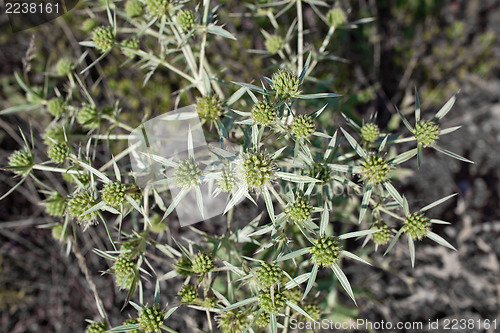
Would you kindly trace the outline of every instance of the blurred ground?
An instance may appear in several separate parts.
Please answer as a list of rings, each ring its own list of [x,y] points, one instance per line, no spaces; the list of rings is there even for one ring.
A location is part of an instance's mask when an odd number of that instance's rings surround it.
[[[458,196],[431,211],[433,217],[452,222],[450,226],[435,227],[435,231],[451,242],[459,251],[453,252],[426,240],[416,243],[416,268],[411,268],[408,250],[403,241],[397,245],[388,257],[383,257],[380,250],[374,258],[374,267],[350,263],[346,267],[346,273],[355,289],[362,293],[358,298],[360,317],[375,322],[424,322],[449,319],[475,319],[476,327],[451,332],[500,332],[500,245],[498,241],[500,229],[499,181],[500,177],[500,108],[498,71],[492,71],[487,79],[476,73],[467,73],[460,81],[461,92],[455,106],[443,122],[443,127],[462,125],[462,129],[441,138],[442,146],[476,162],[473,166],[459,162],[433,151],[425,151],[423,165],[419,171],[399,184],[401,191],[407,195],[411,206],[420,207],[449,194],[459,192]],[[0,331],[13,333],[30,332],[82,332],[84,318],[95,318],[97,311],[93,297],[73,255],[66,256],[65,251],[50,235],[50,231],[35,227],[48,222],[36,202],[40,199],[33,185],[29,183],[0,203]],[[118,313],[126,293],[117,291],[110,276],[99,274],[109,268],[105,262],[91,252],[92,247],[106,248],[100,236],[91,228],[87,233],[78,235],[86,246],[81,249],[111,317],[127,317]],[[483,20],[500,35],[500,11],[493,1],[485,1],[475,10],[480,14],[465,22],[481,26]],[[182,333],[193,332],[206,320],[193,310],[181,309],[168,325]],[[8,65],[16,66],[27,47],[27,42],[19,48],[2,48],[2,74]],[[4,161],[17,144],[4,130],[8,127],[3,126],[0,135],[0,160]],[[10,174],[1,173],[0,194],[4,193],[15,183]],[[497,329],[479,329],[476,322],[497,319]],[[163,299],[172,301],[176,286],[164,284],[161,289],[166,291]],[[255,209],[243,205],[235,216],[255,216]],[[213,233],[222,232],[216,225],[204,223],[199,227]],[[172,225],[172,234],[193,237],[193,235]],[[495,60],[500,58],[498,41],[490,54]],[[390,99],[394,94],[386,90],[384,95],[378,93],[377,100]],[[0,121],[15,124],[20,120],[15,117],[1,117]],[[463,2],[447,1],[448,9],[463,6]],[[432,114],[436,107],[423,111],[423,117]],[[145,290],[154,291],[154,285],[146,283]],[[155,264],[161,267],[163,263],[159,257]],[[127,308],[125,312],[134,313],[133,309]],[[384,70],[390,70],[390,64],[386,64]],[[435,58],[435,63],[439,65],[441,59]],[[342,299],[350,306],[349,299]]]

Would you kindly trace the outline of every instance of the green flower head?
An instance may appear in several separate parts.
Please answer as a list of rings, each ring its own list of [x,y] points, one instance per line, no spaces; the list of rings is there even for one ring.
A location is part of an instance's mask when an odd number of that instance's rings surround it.
[[[299,84],[299,79],[296,75],[291,72],[287,70],[281,70],[273,75],[272,80],[272,88],[276,93],[276,95],[283,99],[287,99],[299,95],[300,91],[299,90],[300,82]]]
[[[98,128],[100,124],[100,116],[97,110],[94,106],[88,105],[83,105],[78,112],[76,119],[78,123],[84,127],[89,129]]]
[[[188,304],[193,304],[198,298],[198,291],[195,286],[191,285],[183,285],[178,294],[178,295],[181,299],[183,303]]]
[[[22,176],[28,175],[34,165],[34,157],[32,153],[26,149],[24,150],[16,151],[9,156],[9,166],[8,168],[18,175],[24,175]]]
[[[144,308],[140,311],[138,320],[139,322],[139,330],[150,333],[158,333],[162,332],[161,326],[162,326],[165,319],[165,311],[160,309],[155,306],[149,306]]]
[[[188,30],[192,29],[195,25],[195,14],[190,10],[181,10],[177,13],[176,17],[176,21],[179,26],[184,30]]]
[[[179,163],[174,173],[175,181],[179,187],[186,188],[191,188],[197,186],[201,181],[202,172],[200,169],[199,164],[192,158],[183,161]]]
[[[75,68],[74,64],[70,59],[66,58],[62,58],[57,62],[56,67],[56,69],[59,76],[66,76],[71,73],[74,69]]]
[[[106,323],[104,322],[93,322],[86,328],[85,333],[101,333],[106,332],[108,328]]]
[[[44,143],[49,146],[53,144],[54,142],[59,143],[63,143],[66,141],[65,136],[65,130],[63,126],[59,125],[52,125],[47,128],[43,136]],[[66,132],[66,136],[69,136],[69,133]]]
[[[272,54],[276,54],[280,51],[282,50],[285,45],[285,42],[280,36],[276,35],[272,35],[267,38],[265,42],[265,46],[268,52]]]
[[[68,156],[69,154],[69,148],[67,144],[63,143],[55,143],[49,147],[48,154],[49,158],[53,161],[57,163],[63,163]]]
[[[289,289],[285,291],[285,296],[286,294],[287,299],[296,304],[297,304],[302,300],[303,294],[300,288],[296,287],[298,288]]]
[[[56,117],[60,117],[65,111],[65,104],[63,100],[59,98],[54,98],[50,100],[49,100],[47,104],[47,110],[52,116]]]
[[[313,206],[304,198],[297,198],[294,202],[290,203],[285,210],[287,214],[288,214],[292,221],[299,223],[306,221],[310,216],[312,212]]]
[[[330,26],[336,28],[344,24],[347,20],[345,12],[340,8],[334,8],[329,11],[326,16],[327,21]]]
[[[378,138],[380,134],[380,132],[379,128],[376,124],[372,123],[368,123],[368,124],[363,125],[361,129],[361,135],[363,139],[363,140],[369,143],[375,142]]]
[[[64,242],[66,238],[68,233],[68,229],[67,228],[63,236],[64,224],[60,223],[52,227],[52,233],[51,231],[52,236],[55,240]]]
[[[104,187],[101,193],[103,201],[108,205],[112,207],[118,207],[125,199],[125,192],[127,188],[127,185],[125,185],[120,182],[108,182]]]
[[[82,215],[85,212],[91,208],[97,203],[97,199],[92,191],[88,190],[76,194],[68,201],[68,210],[70,215],[77,219],[78,223],[84,225],[84,231],[87,227],[96,223],[97,212],[95,211]]]
[[[250,189],[261,189],[268,185],[275,175],[277,168],[276,164],[269,154],[253,150],[244,153],[242,157],[242,172],[244,180]]]
[[[266,312],[261,312],[258,318],[256,319],[255,324],[260,328],[267,328],[270,323],[270,314]]]
[[[144,5],[141,1],[137,0],[128,0],[125,5],[125,11],[128,16],[132,18],[134,18],[138,17],[142,15],[144,11]]]
[[[136,269],[136,265],[126,256],[120,255],[113,265],[113,271],[115,275],[115,282],[117,286],[121,289],[129,289],[132,287],[135,277],[137,273]]]
[[[110,27],[101,26],[94,29],[92,39],[97,49],[104,53],[105,52],[109,51],[114,45],[115,40],[115,36],[113,31],[111,27]]]
[[[128,318],[124,323],[123,321],[123,325],[135,325],[139,323],[139,322],[138,318]],[[136,330],[128,331],[126,332],[129,333],[144,333],[137,329]]]
[[[303,306],[303,310],[312,317],[314,321],[318,321],[320,319],[321,315],[321,309],[318,305],[314,304],[307,304]],[[305,320],[310,321],[312,320],[304,317]]]
[[[276,290],[274,291],[274,295],[272,295],[269,289],[261,291],[258,297],[259,306],[267,313],[278,313],[284,306],[287,300],[286,296],[283,292]]]
[[[265,287],[270,287],[280,282],[282,275],[283,277],[283,272],[280,267],[273,264],[263,263],[257,270],[257,280]]]
[[[340,256],[342,249],[337,237],[327,237],[323,236],[317,240],[313,246],[310,251],[312,258],[314,262],[326,267],[336,263]]]
[[[122,42],[123,46],[126,47],[122,49],[123,54],[129,58],[134,58],[136,54],[131,51],[126,49],[124,49],[127,48],[134,50],[139,50],[139,41],[135,38],[130,38],[132,39],[127,39]]]
[[[81,29],[86,32],[90,32],[94,30],[98,25],[98,22],[93,19],[89,18],[85,20],[84,20],[82,24]]]
[[[376,228],[381,230],[372,234],[372,238],[375,244],[381,245],[385,245],[386,244],[390,241],[391,237],[391,232],[388,227],[386,223],[382,221],[378,221],[375,225]]]
[[[223,114],[223,108],[222,103],[220,99],[217,95],[206,95],[197,99],[196,109],[199,115],[202,120],[210,121],[214,121],[218,120]]]
[[[218,186],[221,190],[223,192],[231,192],[234,188],[236,184],[235,174],[234,173],[229,167],[225,167],[222,172],[221,176],[217,181]]]
[[[170,0],[146,0],[146,4],[148,12],[153,16],[156,17],[160,18],[166,15],[170,9]]]
[[[416,212],[406,217],[403,227],[403,231],[413,238],[419,240],[425,236],[430,229],[430,220],[426,217],[420,212]]]
[[[422,120],[416,124],[415,131],[415,136],[418,143],[422,143],[424,147],[432,145],[439,137],[439,125],[432,121]]]
[[[329,182],[331,179],[331,172],[330,168],[325,164],[323,163],[314,163],[309,171],[309,176],[313,178],[317,179],[323,182]]]
[[[187,257],[181,257],[175,264],[175,269],[178,274],[185,277],[190,276],[192,273],[192,264],[191,260]]]
[[[388,174],[390,170],[389,164],[381,157],[377,155],[373,154],[369,154],[361,165],[363,179],[367,180],[370,184],[377,184],[382,182],[388,179]]]
[[[216,318],[218,326],[223,333],[243,333],[247,322],[247,320],[242,311],[231,310],[233,311],[225,311],[221,312],[217,318]]]
[[[52,193],[44,202],[45,210],[47,214],[48,214],[55,217],[59,217],[63,216],[66,208],[67,202],[66,198],[61,195],[58,193]]]
[[[299,116],[295,117],[291,125],[291,130],[294,135],[298,138],[306,138],[310,136],[315,130],[315,124],[314,120],[311,116],[307,115],[297,115]]]
[[[214,267],[214,262],[213,258],[209,255],[204,253],[198,253],[193,259],[192,264],[192,268],[193,272],[199,274],[203,275],[211,271]]]
[[[251,111],[251,115],[253,120],[256,124],[266,126],[274,122],[277,118],[277,112],[275,108],[270,104],[266,102],[257,102],[253,107]]]

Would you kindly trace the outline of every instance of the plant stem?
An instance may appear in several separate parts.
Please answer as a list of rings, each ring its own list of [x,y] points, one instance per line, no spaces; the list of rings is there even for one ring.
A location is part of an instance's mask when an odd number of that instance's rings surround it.
[[[303,67],[303,49],[304,45],[303,38],[303,21],[302,4],[302,0],[297,0],[297,9],[298,31],[298,67],[297,72],[299,73],[302,71]]]

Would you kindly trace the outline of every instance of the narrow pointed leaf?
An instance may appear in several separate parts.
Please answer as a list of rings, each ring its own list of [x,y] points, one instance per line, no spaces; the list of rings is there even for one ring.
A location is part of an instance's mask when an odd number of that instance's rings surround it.
[[[310,319],[310,320],[314,320],[310,315],[299,306],[296,304],[288,300],[287,299],[286,303],[288,306],[297,312]]]
[[[358,220],[358,223],[362,223],[361,222],[369,206],[369,203],[371,196],[373,188],[373,186],[372,185],[368,185],[366,188],[365,192],[362,199],[360,212]]]
[[[474,162],[466,158],[452,152],[433,144],[431,147],[444,154],[454,158],[465,162],[474,164]]]
[[[369,230],[364,230],[346,233],[338,236],[338,238],[344,240],[346,239],[359,237],[375,233],[379,231],[381,231],[377,229],[367,229]]]
[[[235,309],[258,301],[258,297],[256,296],[238,302],[224,308],[222,311],[227,311]]]
[[[343,250],[342,252],[341,250],[341,255],[342,255],[361,262],[367,264],[371,266],[371,264],[358,256],[348,251]]]
[[[401,235],[403,231],[402,227],[396,234],[393,239],[384,253],[385,256],[394,246]]]
[[[394,158],[391,162],[393,164],[398,165],[407,161],[417,155],[418,150],[415,148],[403,153],[402,153]]]
[[[283,261],[289,260],[309,253],[310,251],[310,247],[305,248],[301,249],[300,249],[296,251],[289,253],[278,258],[277,259],[278,262]]]
[[[349,282],[347,278],[343,272],[337,264],[333,264],[331,267],[335,275],[341,284],[344,289],[354,302],[357,305],[352,289]]]
[[[460,91],[458,91],[455,95],[448,100],[442,108],[438,111],[434,117],[435,120],[437,121],[441,119],[450,111],[454,104],[456,100],[457,96]]]
[[[420,113],[421,113],[419,97],[416,87],[415,88],[415,119],[417,124],[420,120]]]
[[[397,201],[400,206],[403,206],[403,200],[400,194],[399,193],[392,184],[388,181],[387,181],[383,183],[384,186],[391,196]]]
[[[459,193],[454,193],[454,194],[447,196],[436,201],[422,208],[420,211],[424,212],[440,204],[457,195]]]
[[[408,236],[408,240],[410,255],[411,260],[412,268],[414,267],[415,259],[415,249],[413,240],[411,236],[409,234]]]
[[[405,126],[409,131],[413,133],[413,131],[414,131],[412,127],[408,121],[396,106],[394,106],[396,110],[400,116]]]
[[[319,263],[318,265],[317,263],[313,265],[309,278],[306,288],[303,295],[302,300],[306,297],[312,288],[315,282],[317,274],[319,267]]]
[[[449,248],[456,251],[456,248],[454,247],[447,241],[443,238],[437,234],[431,231],[428,231],[426,235],[429,238],[435,242],[441,245]]]
[[[341,129],[341,130],[349,142],[350,144],[359,156],[366,159],[367,153],[358,143],[351,135],[342,128]]]

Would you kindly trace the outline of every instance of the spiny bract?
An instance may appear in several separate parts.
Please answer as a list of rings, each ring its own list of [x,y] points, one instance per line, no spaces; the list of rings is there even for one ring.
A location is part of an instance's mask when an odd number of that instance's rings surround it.
[[[430,229],[430,220],[426,217],[420,212],[416,212],[406,217],[403,228],[403,231],[413,238],[421,240],[420,239],[425,236]]]
[[[336,237],[327,237],[323,236],[317,240],[314,245],[310,250],[311,255],[314,262],[326,267],[336,263],[342,251],[342,247]]]

